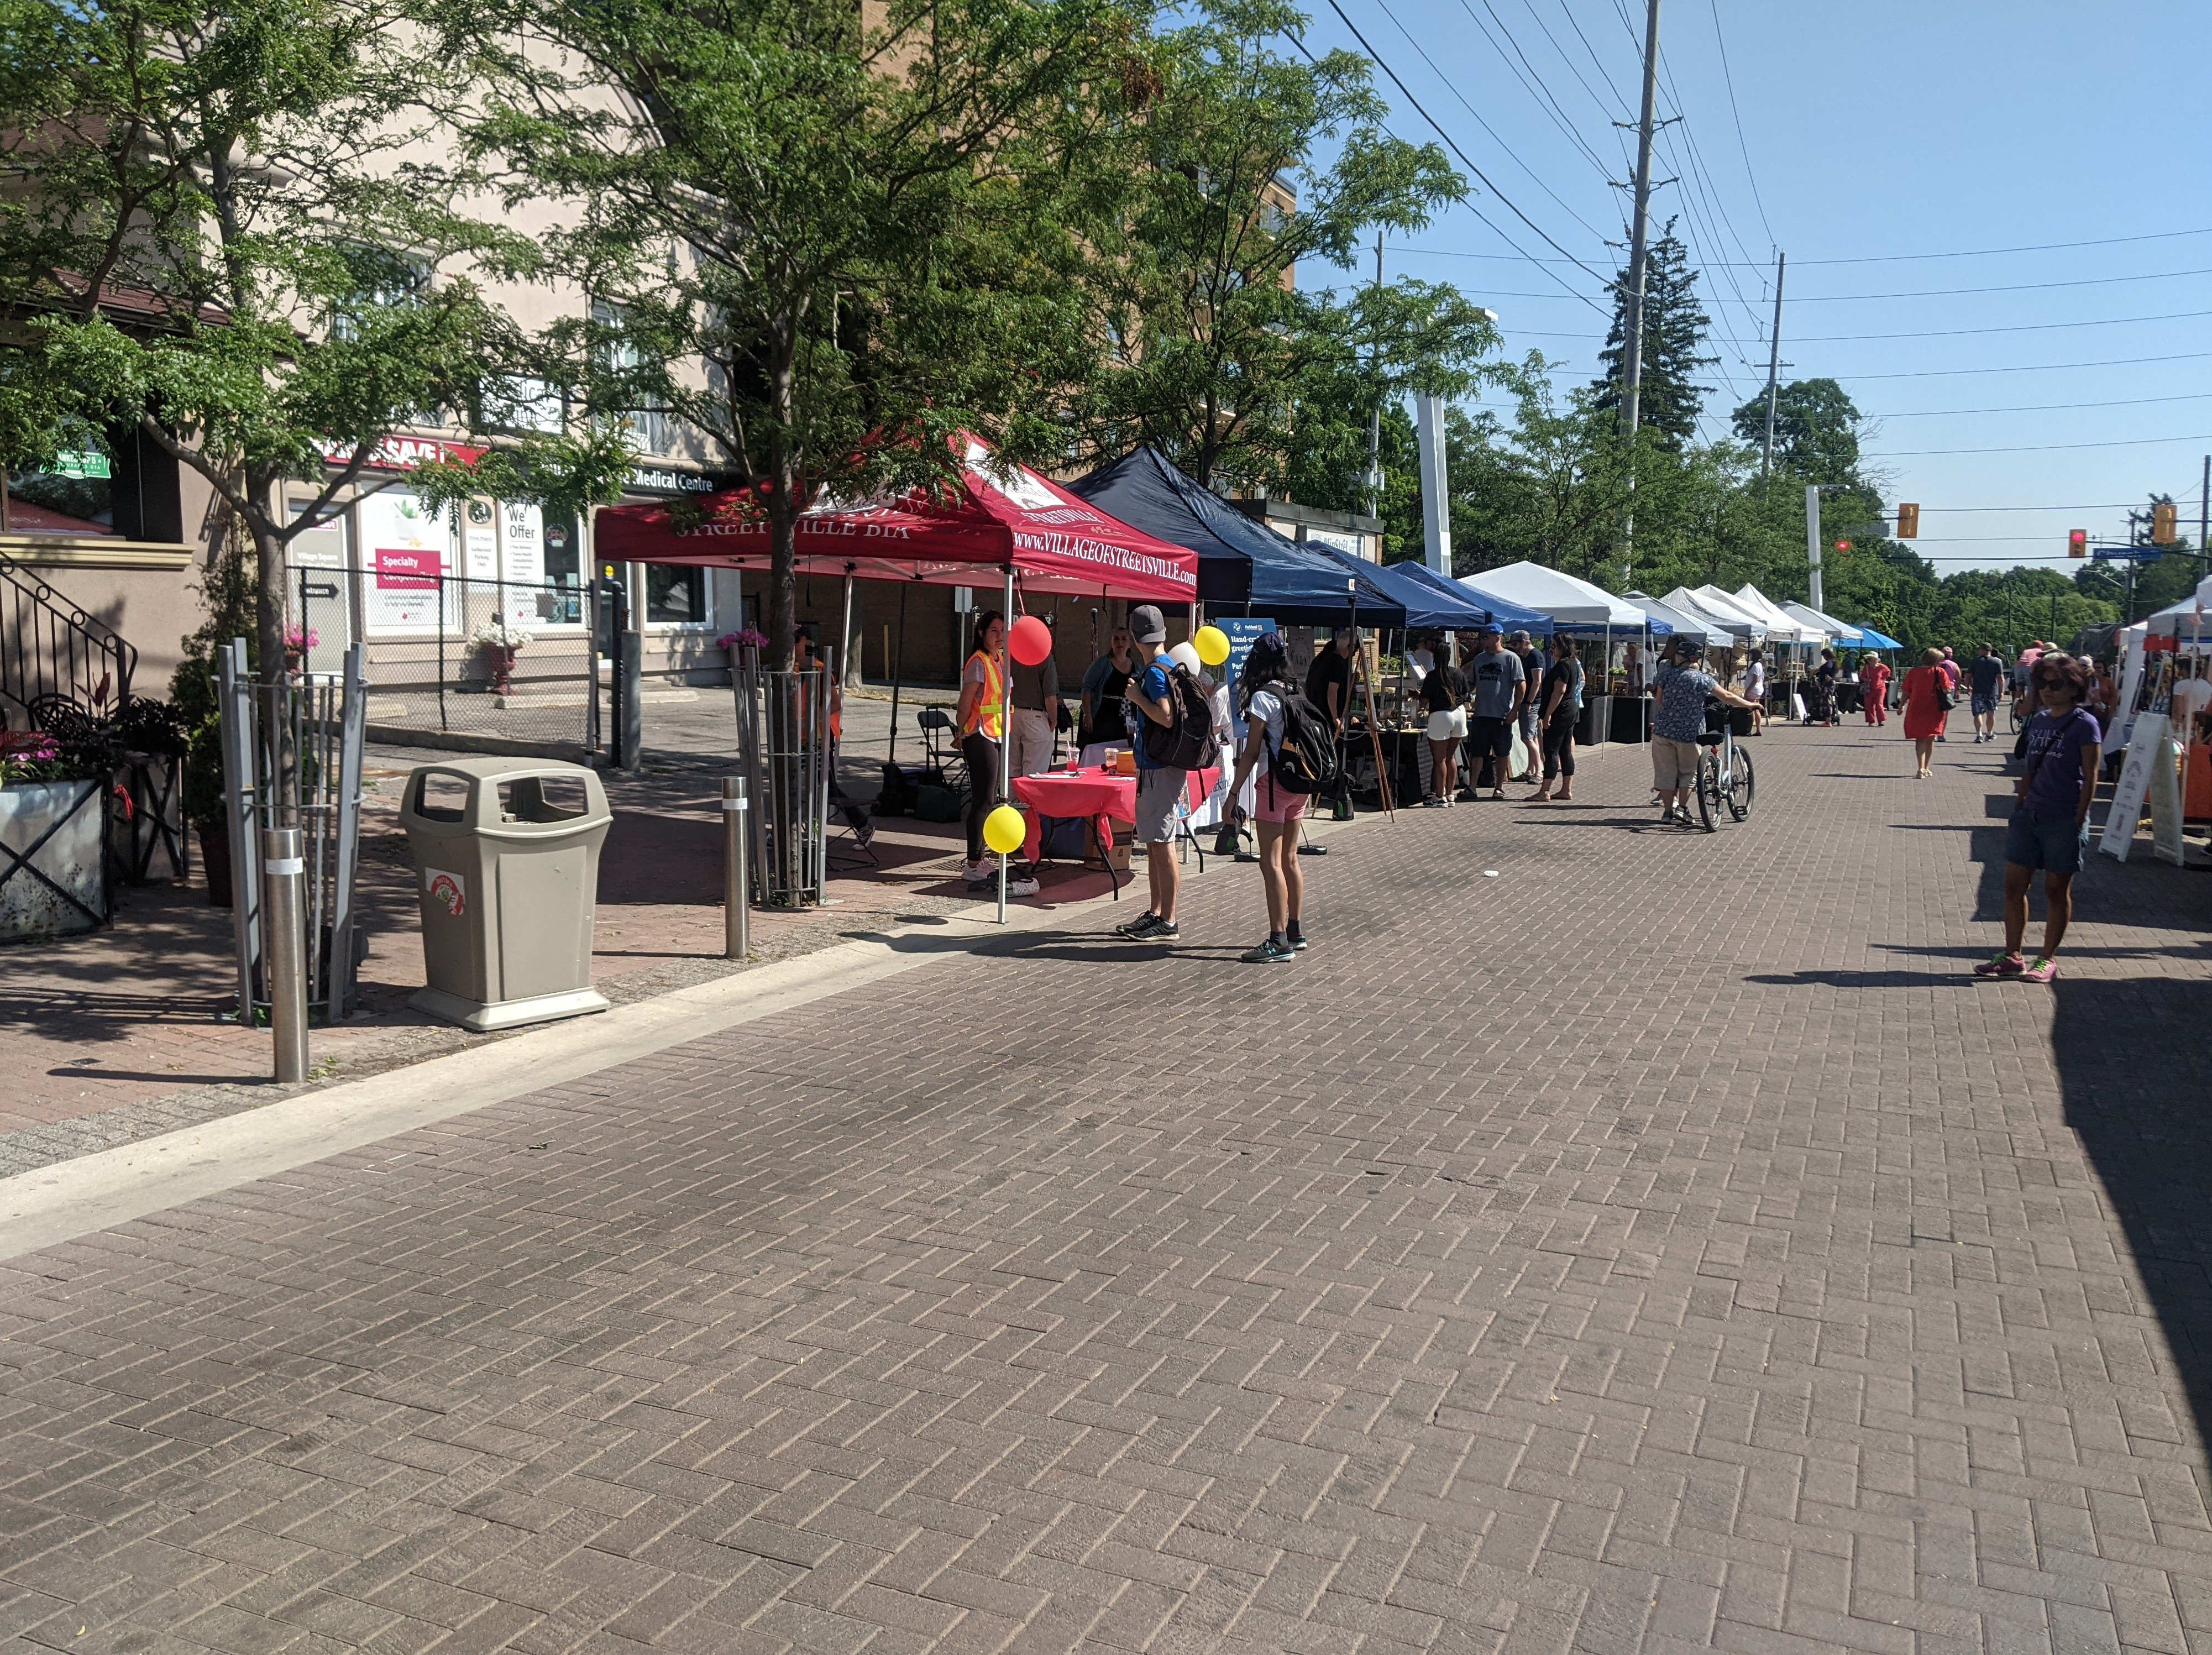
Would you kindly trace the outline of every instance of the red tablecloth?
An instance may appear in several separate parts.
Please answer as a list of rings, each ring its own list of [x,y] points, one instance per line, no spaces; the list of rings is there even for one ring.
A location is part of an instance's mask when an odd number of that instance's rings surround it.
[[[1136,776],[1121,776],[1100,765],[1071,774],[1060,771],[1012,778],[1011,793],[1014,802],[1027,806],[1024,855],[1033,866],[1039,859],[1042,819],[1089,819],[1094,824],[1102,849],[1110,850],[1114,843],[1112,824],[1115,819],[1133,824]],[[1220,775],[1217,767],[1187,773],[1186,803],[1194,810],[1209,797]]]

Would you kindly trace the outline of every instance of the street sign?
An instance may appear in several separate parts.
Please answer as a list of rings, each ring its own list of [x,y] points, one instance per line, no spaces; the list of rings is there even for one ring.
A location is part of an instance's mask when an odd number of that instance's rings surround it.
[[[2090,549],[2090,556],[2097,561],[2129,561],[2145,563],[2161,560],[2165,554],[2161,549],[2153,546],[2097,546]]]

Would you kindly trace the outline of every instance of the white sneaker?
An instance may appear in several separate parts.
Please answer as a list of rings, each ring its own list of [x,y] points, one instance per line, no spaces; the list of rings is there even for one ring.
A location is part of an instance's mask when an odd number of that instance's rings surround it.
[[[974,884],[995,878],[995,867],[988,861],[980,861],[963,864],[963,878],[966,883]]]
[[[1006,892],[1009,897],[1024,897],[1036,895],[1040,889],[1039,881],[1027,875],[1010,873],[1006,886]]]

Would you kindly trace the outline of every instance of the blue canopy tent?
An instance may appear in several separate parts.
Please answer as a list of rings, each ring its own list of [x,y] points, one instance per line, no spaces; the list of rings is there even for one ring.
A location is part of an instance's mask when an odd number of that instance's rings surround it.
[[[1415,630],[1472,630],[1494,619],[1492,614],[1462,592],[1419,578],[1427,573],[1419,564],[1407,563],[1383,565],[1371,564],[1337,548],[1310,543],[1304,549],[1322,553],[1348,570],[1366,577],[1399,604],[1403,612],[1403,626]],[[1360,618],[1368,618],[1363,602]]]
[[[1214,615],[1259,613],[1284,624],[1336,626],[1349,623],[1356,604],[1359,621],[1384,629],[1407,624],[1403,603],[1374,578],[1374,566],[1353,560],[1349,570],[1325,555],[1322,546],[1299,545],[1237,510],[1187,476],[1152,447],[1143,447],[1067,485],[1071,491],[1124,522],[1199,555],[1198,598]]]
[[[1897,650],[1904,648],[1901,642],[1871,627],[1862,624],[1858,629],[1862,636],[1863,647],[1881,650]]]

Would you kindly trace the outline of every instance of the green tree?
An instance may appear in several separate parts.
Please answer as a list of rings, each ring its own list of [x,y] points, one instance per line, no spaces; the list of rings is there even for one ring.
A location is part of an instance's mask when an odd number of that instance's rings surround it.
[[[36,430],[39,404],[82,429],[132,428],[204,478],[254,547],[259,660],[281,659],[283,548],[363,476],[378,446],[394,428],[445,423],[481,435],[514,399],[526,344],[478,283],[530,271],[529,244],[456,208],[465,181],[420,162],[441,131],[434,110],[467,95],[450,54],[415,21],[382,5],[307,0],[139,0],[112,9],[5,0],[0,12],[0,382],[9,388],[0,429],[15,463],[54,446]],[[616,469],[613,456],[557,437],[535,439],[479,472],[431,465],[415,479],[430,493],[522,492],[529,469]],[[308,484],[310,510],[288,510],[284,484]]]
[[[1807,484],[1854,484],[1859,482],[1861,415],[1843,387],[1832,378],[1790,381],[1777,387],[1774,457],[1777,468]],[[1737,438],[1757,447],[1763,444],[1767,402],[1762,394],[1736,408],[1731,419]]]
[[[1381,131],[1385,112],[1366,59],[1339,50],[1312,62],[1276,50],[1276,40],[1304,31],[1306,18],[1280,0],[1209,0],[1194,21],[1156,38],[1157,93],[1129,113],[1120,155],[1133,194],[1113,229],[1103,227],[1089,286],[1104,359],[1077,400],[1079,430],[1094,452],[1156,444],[1201,482],[1262,486],[1333,503],[1351,493],[1363,502],[1370,417],[1413,389],[1458,393],[1497,339],[1491,315],[1449,286],[1412,281],[1315,285],[1319,267],[1352,271],[1376,231],[1417,232],[1468,191],[1437,146],[1405,143]]]
[[[891,485],[938,485],[957,463],[947,438],[963,427],[981,433],[1012,458],[1063,458],[1067,434],[1051,412],[1054,393],[1085,374],[1092,352],[1072,277],[1103,203],[1093,153],[1112,145],[1097,87],[1143,88],[1146,64],[1127,22],[1097,0],[893,0],[876,28],[849,0],[634,0],[612,7],[544,0],[525,8],[527,28],[565,53],[514,53],[496,66],[497,96],[472,135],[478,153],[498,159],[512,199],[543,197],[572,207],[569,222],[545,243],[552,264],[617,307],[617,322],[582,330],[583,344],[605,361],[617,341],[641,367],[601,386],[613,405],[648,394],[672,409],[754,482],[769,534],[769,658],[783,664],[792,645],[798,519],[821,492],[862,496]]]
[[[1695,289],[1700,274],[1689,266],[1686,247],[1674,234],[1674,219],[1669,219],[1660,239],[1648,248],[1640,357],[1638,428],[1660,434],[1664,447],[1675,450],[1692,440],[1708,387],[1694,382],[1698,373],[1719,359],[1700,353],[1711,324]],[[1629,271],[1625,265],[1616,277],[1614,315],[1601,356],[1607,374],[1592,385],[1594,408],[1616,415],[1621,405],[1626,372]]]

